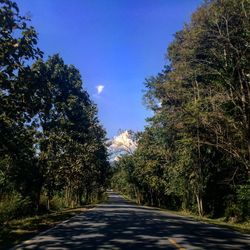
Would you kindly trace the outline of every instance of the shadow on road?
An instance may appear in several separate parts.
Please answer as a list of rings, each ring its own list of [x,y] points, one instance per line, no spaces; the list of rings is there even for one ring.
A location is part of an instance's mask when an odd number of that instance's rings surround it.
[[[45,234],[35,237],[26,244],[16,249],[110,249],[178,249],[168,239],[174,239],[181,246],[186,249],[241,249],[245,250],[249,249],[250,236],[227,230],[219,229],[211,225],[201,223],[185,218],[179,216],[171,215],[156,209],[139,206],[128,202],[114,193],[110,193],[110,197],[108,202],[100,205],[96,208],[73,218],[69,221],[54,228]]]

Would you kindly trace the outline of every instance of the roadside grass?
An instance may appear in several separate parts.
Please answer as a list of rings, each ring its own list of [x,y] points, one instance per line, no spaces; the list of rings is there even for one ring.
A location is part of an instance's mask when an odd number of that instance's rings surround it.
[[[54,211],[49,212],[38,215],[24,217],[19,219],[12,219],[7,221],[3,224],[0,224],[0,249],[9,249],[14,246],[33,237],[34,236],[76,215],[86,211],[94,207],[98,204],[106,201],[109,198],[106,192],[99,197],[92,200],[90,204],[77,208],[73,208],[57,209]]]
[[[21,242],[29,239],[37,234],[54,226],[59,223],[85,211],[93,207],[92,205],[81,208],[67,209],[56,212],[49,213],[41,215],[38,215],[21,219],[12,220],[5,223],[0,229],[0,249],[8,249]]]
[[[199,216],[187,211],[177,211],[165,209],[166,208],[153,207],[153,208],[173,214],[186,217],[203,223],[215,225],[219,227],[228,229],[236,231],[247,234],[250,234],[250,220],[240,223],[236,223],[231,221],[226,221],[226,219],[225,217],[217,218],[209,218],[205,216]],[[123,194],[121,194],[125,199],[130,201],[134,203],[136,203],[136,199],[132,199],[128,196]],[[152,206],[145,206],[148,207],[152,208]]]
[[[240,223],[236,223],[231,221],[226,221],[226,219],[225,217],[215,218],[209,218],[205,216],[199,216],[186,211],[171,211],[173,210],[160,209],[173,214],[179,215],[193,219],[193,220],[202,222],[206,224],[210,224],[215,225],[219,227],[228,229],[236,231],[247,234],[250,234],[250,220]]]

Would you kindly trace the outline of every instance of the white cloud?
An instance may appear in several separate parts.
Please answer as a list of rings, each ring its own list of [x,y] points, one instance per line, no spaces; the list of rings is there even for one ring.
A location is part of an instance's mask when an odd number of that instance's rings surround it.
[[[102,93],[104,88],[104,85],[98,85],[97,87],[96,85],[97,93],[98,95]]]

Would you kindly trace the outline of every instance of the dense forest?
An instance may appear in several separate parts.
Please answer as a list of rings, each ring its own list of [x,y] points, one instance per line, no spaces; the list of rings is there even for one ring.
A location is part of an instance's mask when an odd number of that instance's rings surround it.
[[[146,79],[145,83],[144,100],[146,106],[153,111],[153,116],[147,119],[148,124],[143,132],[138,135],[137,148],[133,153],[124,155],[116,162],[112,182],[113,188],[122,192],[137,200],[141,204],[148,204],[173,209],[182,209],[202,215],[208,215],[213,217],[224,216],[235,221],[242,221],[249,217],[250,209],[250,65],[250,0],[211,0],[203,3],[193,14],[190,22],[184,25],[183,29],[175,34],[174,39],[168,48],[166,56],[167,64],[159,74]]]
[[[29,17],[20,16],[17,4],[9,0],[0,0],[0,224],[11,218],[36,213],[44,209],[50,210],[59,207],[73,207],[91,202],[99,198],[105,190],[109,173],[109,165],[106,145],[106,134],[97,117],[97,108],[84,88],[80,73],[73,65],[66,65],[58,54],[49,56],[47,60],[43,59],[43,53],[37,46],[38,38],[37,33],[30,23]]]

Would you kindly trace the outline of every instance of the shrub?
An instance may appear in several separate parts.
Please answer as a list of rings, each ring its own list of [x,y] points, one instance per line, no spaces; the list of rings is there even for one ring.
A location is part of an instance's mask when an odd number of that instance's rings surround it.
[[[52,199],[50,204],[51,206],[51,210],[60,210],[67,207],[66,204],[65,198],[64,197],[57,194],[55,195],[54,195]]]
[[[241,222],[248,219],[250,216],[250,181],[248,181],[245,185],[241,185],[237,186],[236,190],[236,194],[233,200],[231,197],[231,202],[229,202],[225,210],[226,221],[227,220],[231,220],[235,222]]]
[[[250,217],[250,180],[244,185],[240,185],[238,188],[236,192],[237,200],[237,205],[241,211],[242,217],[243,221],[244,220]]]
[[[13,219],[14,218],[19,218],[23,216],[31,214],[33,211],[32,207],[32,203],[29,198],[22,198],[20,194],[14,193],[15,194],[10,194],[2,198],[2,200],[0,202],[0,225],[1,225],[9,220]]]
[[[226,221],[239,222],[241,222],[243,219],[242,211],[241,210],[238,206],[237,204],[232,204],[225,209],[225,213]]]
[[[58,193],[59,194],[55,194],[50,201],[50,210],[55,211],[57,211],[67,207],[66,200],[64,196]],[[40,212],[46,212],[47,210],[47,196],[44,194],[42,194],[40,198],[40,202],[39,209]]]

